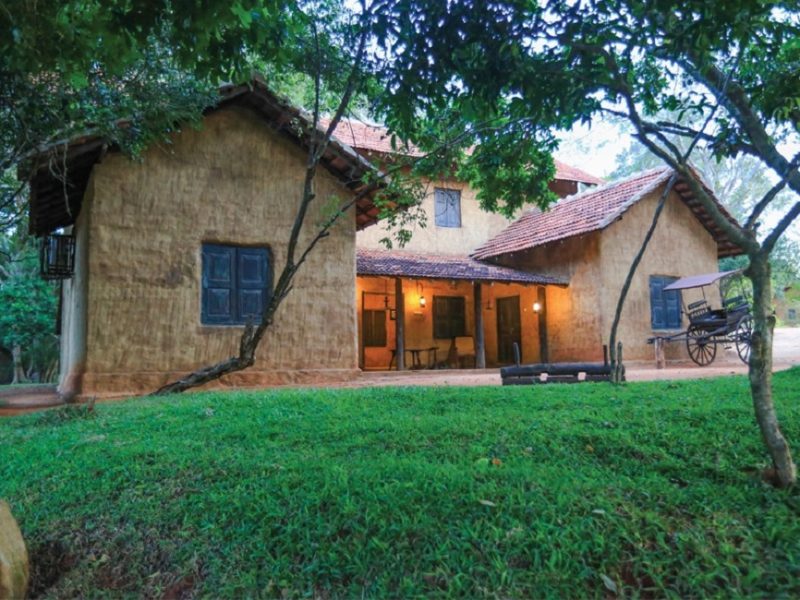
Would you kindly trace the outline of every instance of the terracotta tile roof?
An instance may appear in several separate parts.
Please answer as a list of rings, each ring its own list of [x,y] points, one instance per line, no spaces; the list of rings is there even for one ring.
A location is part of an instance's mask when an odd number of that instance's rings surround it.
[[[535,209],[525,214],[507,228],[474,251],[471,256],[479,260],[484,260],[502,255],[524,250],[559,240],[603,229],[621,217],[628,208],[667,182],[672,172],[665,166],[636,174],[628,178],[566,198],[544,212]],[[717,243],[719,257],[732,256],[743,252],[729,239],[698,201],[685,181],[679,179],[674,187],[675,191],[714,238]],[[737,222],[717,199],[718,206],[728,221]],[[716,201],[713,192],[697,173],[697,179]]]
[[[554,162],[556,167],[556,174],[555,179],[574,181],[595,185],[602,185],[606,183],[604,179],[594,176],[578,168],[566,164],[554,158]]]
[[[334,131],[335,137],[344,143],[359,150],[385,154],[401,153],[410,156],[421,156],[423,151],[412,145],[404,148],[398,140],[398,149],[393,149],[391,143],[391,137],[385,128],[377,125],[372,125],[353,119],[343,119]],[[555,180],[575,181],[594,185],[606,183],[605,181],[577,168],[554,159],[556,170]],[[330,121],[322,119],[323,126],[327,126]]]
[[[356,149],[384,154],[404,154],[410,156],[422,156],[423,152],[418,148],[412,145],[406,147],[398,140],[398,149],[392,149],[391,138],[386,128],[376,125],[372,125],[353,119],[342,119],[334,131],[334,136],[342,142]],[[322,118],[321,123],[326,128],[330,121]]]
[[[426,254],[399,250],[381,250],[357,248],[357,276],[378,276],[461,280],[566,286],[567,280],[525,271],[483,263],[465,256],[441,255]]]
[[[507,228],[475,250],[471,256],[477,259],[485,259],[531,248],[554,241],[604,228],[616,219],[631,205],[666,181],[670,175],[670,169],[660,168],[641,173],[627,179],[583,192],[560,201],[545,212],[535,209],[524,214]]]
[[[534,209],[523,215],[507,228],[475,250],[471,256],[479,261],[532,248],[555,241],[603,229],[618,219],[634,204],[666,183],[672,172],[668,167],[661,167],[639,173],[625,179],[585,191],[562,200],[545,212]],[[741,249],[731,242],[696,199],[685,181],[679,180],[673,188],[717,242],[719,257],[741,254]],[[728,220],[737,223],[718,200],[719,207]],[[697,179],[714,199],[713,192],[698,174]]]

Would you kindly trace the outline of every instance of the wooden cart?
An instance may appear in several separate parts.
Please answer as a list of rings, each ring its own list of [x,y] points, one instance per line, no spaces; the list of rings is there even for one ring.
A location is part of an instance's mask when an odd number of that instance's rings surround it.
[[[693,276],[680,279],[665,287],[663,291],[678,291],[692,289],[703,289],[703,299],[691,303],[683,307],[683,313],[688,316],[689,324],[687,330],[668,336],[657,336],[647,340],[653,344],[656,340],[669,341],[684,341],[690,358],[701,367],[711,364],[716,357],[718,346],[728,347],[735,346],[739,357],[745,364],[749,361],[753,323],[750,305],[744,294],[723,299],[720,308],[713,308],[706,298],[705,288],[716,283],[724,278],[739,274],[739,270]]]

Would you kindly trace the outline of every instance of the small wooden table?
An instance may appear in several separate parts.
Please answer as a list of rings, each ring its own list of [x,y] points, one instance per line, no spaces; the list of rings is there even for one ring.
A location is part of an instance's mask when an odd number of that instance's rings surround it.
[[[411,363],[410,368],[413,370],[417,370],[425,368],[434,368],[437,363],[437,356],[438,346],[431,346],[433,347],[406,348],[404,352],[411,353]],[[391,370],[393,364],[396,358],[396,349],[391,349],[392,356],[390,360],[389,369]],[[426,363],[424,366],[421,357],[421,352],[427,352]]]

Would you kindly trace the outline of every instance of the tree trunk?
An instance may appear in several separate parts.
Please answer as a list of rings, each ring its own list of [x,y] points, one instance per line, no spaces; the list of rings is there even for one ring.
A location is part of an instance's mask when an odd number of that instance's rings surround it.
[[[13,378],[12,383],[17,384],[27,382],[27,377],[26,377],[22,359],[22,350],[18,343],[12,346],[13,372]]]
[[[769,258],[767,254],[759,252],[750,256],[750,264],[746,271],[747,276],[751,279],[753,287],[753,327],[749,368],[749,378],[755,414],[765,444],[772,458],[776,483],[783,488],[796,484],[797,474],[789,446],[780,429],[772,395],[772,350],[775,319],[771,309],[772,299]]]
[[[659,221],[660,216],[677,179],[677,174],[673,172],[667,183],[654,212],[651,223],[640,246],[632,262],[620,292],[610,332],[609,343],[611,370],[611,382],[616,383],[622,383],[624,375],[624,366],[622,362],[621,347],[617,341],[617,333],[627,295],[638,267],[645,253]]]

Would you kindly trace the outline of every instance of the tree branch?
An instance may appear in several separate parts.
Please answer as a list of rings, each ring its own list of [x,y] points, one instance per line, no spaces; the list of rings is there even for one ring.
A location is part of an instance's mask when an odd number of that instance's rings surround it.
[[[791,162],[792,167],[790,171],[784,174],[777,184],[771,188],[763,198],[756,204],[746,222],[745,229],[751,230],[755,228],[758,219],[762,213],[784,188],[788,180],[788,176],[791,171],[797,169],[798,164],[800,164],[800,153],[798,153]]]
[[[625,99],[628,110],[628,118],[633,124],[637,131],[637,137],[651,152],[662,159],[666,164],[679,173],[690,187],[697,198],[715,222],[732,241],[750,253],[758,251],[758,244],[754,237],[741,228],[738,224],[734,225],[719,209],[718,205],[706,192],[704,188],[696,179],[687,163],[688,153],[684,156],[673,144],[669,143],[671,154],[659,146],[648,137],[646,127],[637,110],[632,91],[623,81],[619,90]],[[607,66],[617,80],[622,80],[615,61],[609,54],[610,60],[606,61]],[[710,121],[710,117],[705,121],[704,129]],[[689,150],[695,148],[693,143]],[[658,139],[665,140],[663,135]]]
[[[740,85],[734,81],[726,82],[726,77],[714,64],[708,64],[702,67],[696,65],[704,64],[694,53],[689,52],[689,60],[680,61],[681,66],[689,72],[711,91],[720,103],[725,106],[740,126],[747,134],[753,147],[761,159],[780,177],[787,175],[787,182],[789,186],[795,193],[800,194],[800,173],[791,168],[791,163],[776,148],[755,110],[751,106],[746,93]]]

